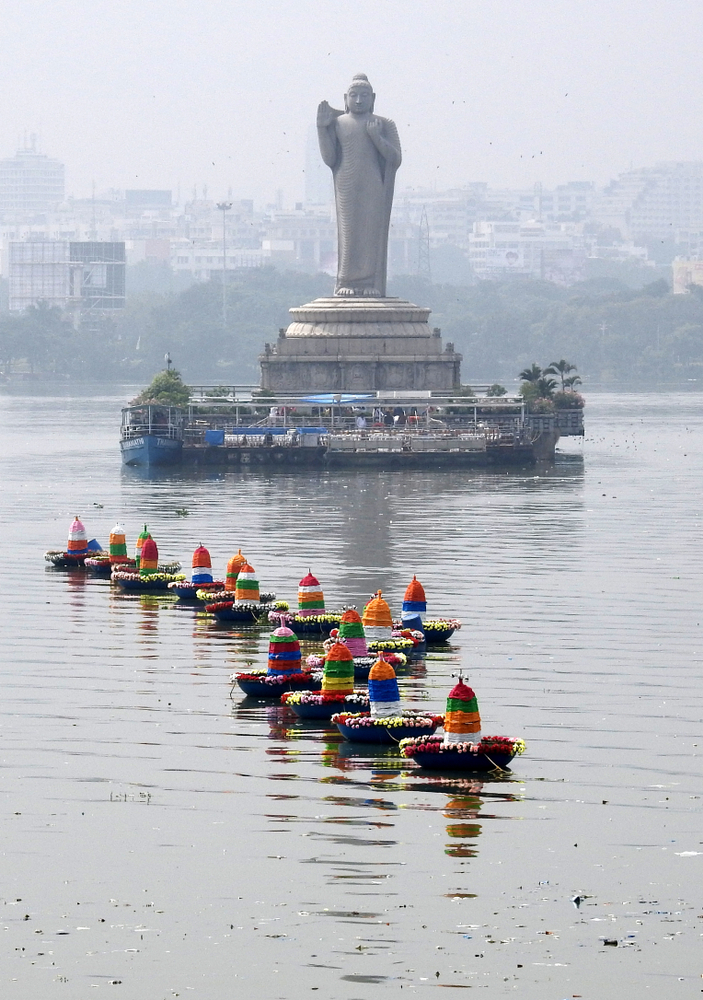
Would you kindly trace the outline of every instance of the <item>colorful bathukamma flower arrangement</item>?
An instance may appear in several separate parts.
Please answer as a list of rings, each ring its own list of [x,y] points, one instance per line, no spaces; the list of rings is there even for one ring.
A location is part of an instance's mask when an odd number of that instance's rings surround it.
[[[201,544],[193,551],[191,581],[173,581],[167,586],[181,600],[191,601],[198,600],[198,591],[204,591],[209,594],[213,591],[221,591],[224,586],[223,581],[213,581],[211,557],[209,551]]]
[[[303,688],[309,690],[320,689],[322,681],[322,673],[301,669],[300,642],[293,631],[285,627],[280,627],[273,632],[270,637],[267,669],[233,674],[232,678],[247,695],[268,698],[279,698],[283,692]]]
[[[166,591],[171,582],[185,580],[185,575],[174,572],[168,572],[165,567],[159,565],[159,556],[157,544],[145,526],[137,541],[135,562],[136,566],[135,570],[123,568],[121,564],[113,566],[111,579],[124,590],[137,593],[146,593]],[[175,563],[167,568],[178,567],[181,564]]]
[[[381,657],[373,666],[369,674],[369,688],[370,712],[358,713],[338,712],[330,718],[345,738],[353,742],[376,743],[398,743],[409,734],[432,734],[443,721],[442,716],[434,716],[414,710],[402,708],[396,676],[392,666]]]
[[[411,651],[424,642],[424,636],[421,632],[405,631],[394,631],[390,607],[382,596],[382,591],[378,590],[363,610],[362,620],[368,643],[369,652],[374,653],[392,651]]]
[[[326,654],[335,642],[343,642],[350,650],[354,660],[355,680],[367,680],[371,668],[374,662],[374,657],[369,655],[364,626],[361,618],[355,608],[349,608],[342,615],[338,628],[331,631],[330,638],[325,640],[323,644],[324,654],[310,654],[307,659],[308,666],[316,668],[323,668]],[[403,653],[384,651],[384,657],[394,668],[407,665],[407,656]]]
[[[426,618],[427,604],[424,588],[415,575],[405,591],[400,622],[395,623],[395,627],[401,629],[411,629],[421,631],[426,641],[432,643],[447,641],[455,631],[461,628],[461,622],[457,619],[430,619]]]
[[[102,546],[94,539],[88,541],[86,529],[77,515],[70,526],[66,550],[50,550],[45,553],[45,560],[58,568],[75,568],[84,566],[86,557],[103,553]]]
[[[233,598],[230,590],[224,598],[222,593],[210,594],[203,590],[198,591],[197,596],[208,602],[205,607],[206,612],[210,613],[219,619],[246,622],[259,621],[272,610],[276,594],[261,594],[257,576],[253,567],[246,561],[238,570]],[[218,599],[213,601],[213,596]]]
[[[319,634],[328,635],[332,629],[340,622],[340,613],[326,612],[323,592],[320,584],[316,577],[309,570],[307,575],[301,579],[298,588],[298,610],[295,614],[276,610],[272,611],[268,616],[272,624],[286,625],[294,630],[298,635]]]
[[[350,705],[368,706],[368,693],[354,691],[354,662],[351,652],[344,644],[338,642],[333,644],[326,656],[324,665],[321,691],[305,690],[283,695],[281,701],[295,712],[301,718],[329,719],[339,708]]]
[[[400,753],[426,768],[451,770],[488,772],[506,770],[513,757],[524,752],[526,744],[519,738],[481,735],[481,721],[475,692],[461,678],[449,693],[444,722],[444,736],[409,737],[400,742]]]
[[[125,528],[118,522],[110,531],[108,552],[86,558],[85,563],[86,568],[92,572],[109,574],[114,566],[118,565],[124,568],[135,565],[135,561],[128,556],[127,551]]]

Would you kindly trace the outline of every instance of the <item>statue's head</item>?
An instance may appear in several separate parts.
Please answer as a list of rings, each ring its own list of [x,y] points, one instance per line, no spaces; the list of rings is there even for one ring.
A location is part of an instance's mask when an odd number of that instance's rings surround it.
[[[372,112],[374,108],[375,96],[372,87],[365,74],[356,74],[353,79],[345,96],[345,110],[353,114],[360,114]]]

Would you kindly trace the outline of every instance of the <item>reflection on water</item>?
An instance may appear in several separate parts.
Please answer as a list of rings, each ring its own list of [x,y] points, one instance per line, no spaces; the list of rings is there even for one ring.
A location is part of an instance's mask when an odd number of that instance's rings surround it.
[[[487,987],[492,996],[607,996],[613,980],[624,1000],[699,982],[696,884],[700,861],[701,482],[703,425],[697,396],[640,396],[589,400],[589,437],[551,468],[463,473],[141,474],[120,468],[116,440],[118,400],[0,397],[1,530],[12,551],[0,583],[4,612],[1,723],[6,961],[0,971],[3,998],[34,1000],[60,987],[71,999],[119,981],[124,996],[267,996],[295,999],[309,992],[357,998],[412,989]],[[525,736],[529,751],[503,781],[420,772],[396,750],[346,744],[329,724],[299,721],[285,709],[230,694],[229,674],[266,663],[267,630],[226,626],[169,598],[121,595],[102,578],[44,569],[41,553],[63,545],[73,514],[80,513],[89,533],[105,541],[115,519],[127,523],[130,547],[146,519],[165,559],[189,560],[200,541],[209,547],[217,575],[240,545],[266,588],[291,601],[308,567],[321,579],[329,608],[361,603],[380,586],[396,611],[414,571],[427,589],[430,614],[459,616],[465,623],[449,644],[399,670],[400,693],[409,704],[441,710],[453,676],[462,667],[479,697],[484,731]]]

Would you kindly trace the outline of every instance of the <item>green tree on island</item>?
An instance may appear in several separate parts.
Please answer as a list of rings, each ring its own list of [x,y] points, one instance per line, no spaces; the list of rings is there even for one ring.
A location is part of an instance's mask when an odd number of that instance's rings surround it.
[[[557,375],[561,378],[562,391],[566,391],[567,385],[571,387],[582,383],[580,377],[576,375],[567,378],[570,372],[577,372],[576,366],[570,363],[565,358],[555,362],[551,362],[544,371],[544,374]]]
[[[543,376],[543,369],[534,361],[530,367],[531,368],[527,368],[520,372],[518,377],[524,381],[530,383],[535,383]]]
[[[146,388],[132,401],[132,405],[147,404],[159,404],[173,406],[187,406],[189,401],[191,392],[190,387],[183,382],[181,375],[176,369],[169,368],[157,374],[153,379],[150,385]]]

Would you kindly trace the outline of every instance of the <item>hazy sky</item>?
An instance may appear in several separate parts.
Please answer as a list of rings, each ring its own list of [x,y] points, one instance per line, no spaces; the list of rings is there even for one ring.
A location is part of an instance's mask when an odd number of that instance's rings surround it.
[[[186,197],[195,183],[216,198],[232,187],[234,195],[266,202],[282,187],[288,203],[302,197],[306,134],[321,98],[340,108],[352,74],[365,71],[377,92],[376,112],[396,120],[405,152],[397,187],[430,184],[443,188],[481,179],[497,187],[591,179],[601,183],[632,165],[649,165],[660,159],[703,160],[703,0],[267,0],[0,0],[0,75],[3,113],[0,117],[0,157],[13,154],[24,133],[38,132],[41,150],[66,162],[68,193],[89,196],[93,179],[98,187],[169,187]]]

